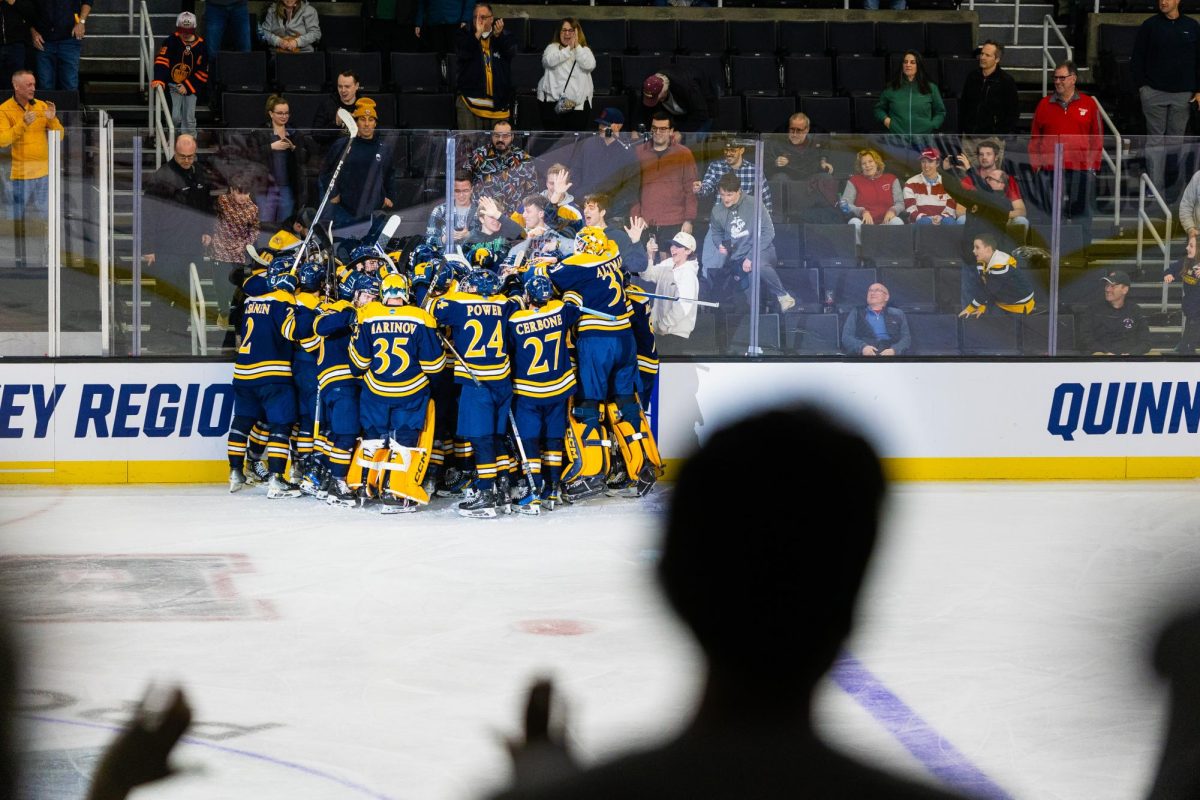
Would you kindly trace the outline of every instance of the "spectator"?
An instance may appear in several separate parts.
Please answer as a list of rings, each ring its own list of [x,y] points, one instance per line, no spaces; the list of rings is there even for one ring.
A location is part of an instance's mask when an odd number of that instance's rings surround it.
[[[265,15],[258,28],[258,34],[261,41],[279,53],[315,52],[314,46],[322,37],[317,9],[305,0],[275,0],[268,7]]]
[[[45,233],[42,229],[48,214],[49,160],[47,129],[66,133],[56,114],[56,104],[35,99],[37,81],[29,70],[20,70],[12,75],[13,96],[0,105],[0,148],[11,148],[10,179],[10,217],[16,225],[17,260],[19,266],[39,266],[45,263]]]
[[[1167,270],[1163,277],[1164,283],[1170,284],[1178,278],[1182,283],[1182,297],[1181,308],[1184,318],[1184,325],[1180,341],[1174,351],[1179,354],[1194,355],[1200,343],[1200,287],[1200,261],[1196,257],[1197,243],[1195,238],[1189,238],[1186,248],[1186,256],[1175,265]]]
[[[651,315],[656,347],[660,354],[681,354],[685,348],[682,340],[687,340],[695,327],[698,307],[692,300],[699,298],[698,263],[694,258],[697,243],[691,234],[680,232],[669,243],[669,258],[655,264],[658,248],[655,241],[648,242],[646,248],[649,265],[640,277],[654,283],[654,293],[671,297],[688,299],[673,300],[653,299]]]
[[[502,201],[506,208],[518,208],[525,197],[538,191],[539,185],[536,167],[527,152],[513,144],[514,136],[511,123],[505,120],[494,122],[490,143],[479,147],[472,151],[464,169],[471,175],[476,199],[486,194]]]
[[[545,71],[537,87],[537,95],[541,106],[543,127],[549,130],[583,131],[592,115],[593,84],[591,74],[596,66],[595,56],[587,44],[586,37],[578,20],[568,16],[561,21],[557,37],[547,45],[542,56],[542,65]]]
[[[172,121],[179,132],[195,135],[197,131],[195,110],[199,92],[206,87],[209,78],[207,45],[203,39],[196,35],[197,20],[193,13],[185,11],[177,15],[175,31],[162,42],[155,59],[154,78],[150,87],[161,86],[170,98]]]
[[[266,165],[269,176],[265,188],[255,199],[262,222],[281,223],[291,218],[296,209],[303,206],[307,200],[307,179],[305,167],[313,147],[306,134],[289,125],[290,107],[286,99],[279,95],[271,95],[266,102],[268,129],[254,132],[253,138],[256,152],[260,163]]]
[[[1015,80],[999,66],[1003,53],[1003,45],[990,39],[983,43],[978,52],[979,69],[971,71],[966,77],[960,95],[958,116],[960,133],[967,135],[962,138],[962,149],[970,160],[975,161],[976,139],[970,135],[983,135],[1001,138],[1015,133],[1019,119],[1019,99]],[[996,152],[1000,161],[1003,157],[1003,146]]]
[[[647,222],[639,217],[631,217],[628,226],[623,227],[619,225],[609,226],[607,216],[611,200],[605,193],[597,192],[585,196],[582,212],[584,226],[601,229],[609,240],[615,243],[622,257],[622,270],[628,274],[639,274],[647,267],[644,248],[640,245],[641,239],[647,228]]]
[[[1138,304],[1127,298],[1131,282],[1128,273],[1118,270],[1110,272],[1101,278],[1104,284],[1104,301],[1093,303],[1087,312],[1087,334],[1085,350],[1093,355],[1143,355],[1149,352],[1149,334],[1148,323]]]
[[[514,91],[511,78],[511,63],[519,45],[513,36],[504,30],[504,20],[495,18],[490,3],[475,3],[472,27],[463,27],[458,31],[456,41],[457,75],[457,124],[459,130],[486,130],[500,120],[510,120]],[[519,201],[523,193],[516,196]]]
[[[347,142],[353,146],[343,165],[334,194],[329,200],[334,226],[341,227],[368,220],[374,212],[393,208],[396,185],[392,144],[381,137],[376,130],[377,118],[374,101],[366,97],[358,99],[353,115],[359,129],[358,138]],[[323,192],[328,184],[334,169],[344,150],[342,146],[336,145],[329,150],[319,182]]]
[[[921,151],[920,160],[921,172],[907,180],[903,186],[904,206],[910,222],[916,224],[963,224],[965,220],[965,209],[948,193],[938,169],[940,154],[935,148],[927,147]]]
[[[440,54],[452,52],[456,47],[456,37],[459,30],[472,24],[472,7],[464,0],[418,0],[416,6],[414,34],[421,42],[423,50]]]
[[[514,268],[556,264],[562,259],[575,253],[574,238],[562,235],[549,225],[547,219],[548,201],[539,193],[524,198],[521,208],[524,240],[511,247],[505,259],[506,265]]]
[[[569,170],[564,164],[555,163],[547,170],[546,187],[540,194],[548,201],[546,210],[548,223],[558,232],[571,237],[582,227],[583,212],[575,205],[575,199],[569,190],[573,185]]]
[[[780,312],[786,312],[795,305],[795,300],[784,288],[775,269],[774,228],[769,215],[761,212],[757,200],[742,191],[738,176],[728,172],[718,183],[719,199],[713,208],[707,239],[715,244],[711,260],[704,260],[703,266],[706,277],[712,280],[729,280],[749,294],[751,287],[751,273],[757,261],[759,274],[766,289],[777,301]],[[759,229],[757,254],[754,250],[754,227],[757,223]],[[720,276],[716,274],[727,266],[730,272]],[[710,255],[709,244],[706,240],[705,259]]]
[[[1002,311],[1013,314],[1032,314],[1035,306],[1034,293],[1031,283],[1024,272],[1018,269],[1016,261],[1011,255],[998,249],[995,234],[981,233],[973,238],[973,251],[977,264],[977,277],[972,298],[959,316],[965,318],[976,318],[986,312],[989,303],[993,303]]]
[[[732,135],[720,138],[724,158],[711,162],[706,169],[703,180],[697,181],[693,184],[693,191],[701,197],[708,198],[715,196],[718,181],[726,174],[732,172],[738,176],[742,191],[754,195],[759,195],[754,163],[745,159],[746,144],[738,142]],[[770,189],[766,182],[762,180],[760,199],[769,213],[772,209],[772,201]]]
[[[1179,205],[1179,215],[1181,226],[1187,233],[1189,240],[1195,241],[1200,230],[1200,170],[1193,174],[1180,198]]]
[[[25,69],[27,48],[30,38],[30,25],[37,15],[37,8],[32,0],[0,0],[0,72],[0,81],[8,80],[14,72]]]
[[[314,115],[313,127],[316,132],[312,135],[319,144],[326,145],[331,144],[345,131],[337,115],[338,110],[344,110],[348,113],[353,113],[359,98],[360,83],[356,73],[352,69],[338,73],[336,81],[336,95],[326,96]]]
[[[897,73],[882,92],[875,106],[875,117],[890,133],[908,136],[909,142],[918,143],[929,141],[932,133],[940,130],[945,118],[945,107],[937,85],[929,80],[926,74],[922,57],[918,52],[909,50],[904,53]]]
[[[902,11],[907,9],[906,0],[890,0],[890,10],[897,11]],[[879,0],[864,0],[863,8],[866,10],[879,10]]]
[[[459,169],[454,175],[452,216],[453,222],[453,243],[463,243],[468,236],[479,231],[478,212],[478,205],[473,199],[473,190],[470,172]],[[437,205],[430,214],[425,233],[426,240],[439,242],[443,248],[447,245],[445,239],[447,216],[445,202]]]
[[[535,684],[526,718],[526,745],[513,747],[517,782],[502,800],[557,800],[568,798],[885,798],[889,800],[951,800],[949,793],[886,774],[822,743],[812,706],[822,676],[830,670],[852,628],[855,606],[879,532],[886,484],[879,458],[865,440],[811,407],[763,411],[716,431],[682,467],[666,512],[657,576],[663,594],[704,654],[704,685],[684,730],[670,741],[580,772],[549,724],[551,685]],[[764,473],[781,478],[805,509],[805,531],[837,531],[836,535],[812,537],[797,534],[796,525],[777,520],[778,510],[759,505],[746,509],[711,502],[718,474],[752,456],[763,463]],[[798,452],[820,453],[821,469],[810,470],[795,457]],[[738,530],[747,543],[730,551],[729,530]]]
[[[487,196],[479,197],[478,206],[479,228],[466,238],[462,248],[465,253],[472,253],[481,248],[485,249],[491,254],[494,266],[503,262],[512,246],[518,242],[523,234],[523,228],[503,213],[505,209],[500,200]]]
[[[219,52],[223,50],[235,52],[248,52],[251,47],[250,17],[247,0],[206,0],[205,5],[206,33],[205,39],[209,48],[210,60],[210,72],[215,72]]]
[[[1063,143],[1063,178],[1067,211],[1071,220],[1082,225],[1085,244],[1090,244],[1092,237],[1091,197],[1093,192],[1094,173],[1100,169],[1102,148],[1101,120],[1096,102],[1089,96],[1076,90],[1077,72],[1073,61],[1063,61],[1056,66],[1053,75],[1055,92],[1041,100],[1035,111],[1029,143],[1030,164],[1040,175],[1045,211],[1051,213],[1055,199],[1052,192],[1054,149],[1056,143]]]
[[[1137,86],[1146,125],[1147,140],[1146,145],[1152,180],[1160,190],[1165,190],[1165,166],[1164,136],[1182,137],[1186,132],[1191,102],[1200,105],[1200,55],[1196,52],[1200,44],[1200,23],[1180,13],[1180,0],[1158,0],[1159,13],[1147,18],[1138,29],[1130,63],[1133,85]]]
[[[964,153],[959,156],[960,164],[968,168],[962,180],[962,188],[968,192],[974,192],[976,201],[968,210],[970,219],[990,226],[998,232],[1004,232],[1011,241],[1017,244],[1024,244],[1029,227],[1026,208],[1015,178],[1002,170],[999,165],[1001,145],[997,139],[983,139],[977,144],[975,165],[971,164]]]
[[[911,345],[911,339],[907,320],[903,311],[889,306],[890,293],[882,283],[873,283],[867,288],[866,305],[857,307],[845,318],[841,339],[844,351],[849,355],[876,356],[887,356],[906,355]]]
[[[802,111],[789,116],[786,140],[773,136],[768,143],[764,161],[768,176],[782,178],[795,182],[801,182],[821,173],[832,174],[835,169],[825,156],[823,143],[809,139],[811,128],[811,121]]]
[[[216,221],[211,243],[213,260],[196,264],[200,271],[209,270],[214,295],[217,302],[217,309],[222,318],[216,322],[223,327],[228,324],[235,285],[229,280],[235,271],[241,272],[245,264],[248,245],[254,245],[258,237],[260,217],[258,208],[240,179],[235,178],[230,181],[229,191],[217,197],[215,203]]]
[[[865,149],[857,154],[859,173],[850,177],[843,191],[839,205],[842,211],[850,216],[848,223],[860,227],[864,225],[900,225],[904,223],[903,215],[905,204],[904,194],[899,178],[886,172],[882,155],[874,149]]]
[[[34,25],[30,32],[33,45],[37,52],[36,57],[37,82],[43,90],[78,90],[79,67],[86,22],[91,10],[91,4],[80,0],[44,0],[36,4],[37,12]]]
[[[645,219],[657,239],[670,241],[680,229],[691,234],[697,211],[697,199],[693,189],[698,174],[691,150],[673,141],[675,132],[671,118],[664,110],[654,113],[651,123],[649,140],[635,148],[640,167],[641,187],[639,203],[630,213]]]
[[[673,130],[688,132],[703,132],[709,130],[715,115],[708,96],[697,79],[690,73],[670,68],[665,68],[646,77],[643,82],[642,103],[637,109],[640,124],[645,124],[658,112],[665,112],[671,118]]]
[[[625,116],[618,108],[604,108],[595,121],[598,127],[595,135],[582,138],[572,155],[570,171],[577,185],[589,193],[604,193],[610,197],[614,216],[626,216],[638,201],[640,192],[640,169],[638,156],[633,143],[622,131],[625,124]]]

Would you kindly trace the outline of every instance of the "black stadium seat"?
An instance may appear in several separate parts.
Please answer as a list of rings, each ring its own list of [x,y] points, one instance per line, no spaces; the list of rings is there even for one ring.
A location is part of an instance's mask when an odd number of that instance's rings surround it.
[[[229,52],[223,51],[218,55],[217,66],[216,85],[225,91],[246,92],[261,92],[266,90],[268,85],[267,64],[266,54],[261,51],[239,52]]]
[[[835,88],[840,92],[851,96],[868,94],[878,96],[884,87],[884,58],[876,56],[856,55],[857,56],[838,55],[835,60],[836,82]]]
[[[393,52],[390,57],[390,65],[391,85],[405,93],[432,93],[440,91],[442,86],[442,75],[440,61],[435,53],[403,53]]]
[[[338,51],[345,51],[354,52],[363,50],[363,24],[361,15],[344,15],[322,14],[320,18],[321,37],[320,46],[329,52]]]
[[[264,126],[266,118],[265,107],[266,100],[270,95],[266,93],[248,93],[224,92],[221,96],[222,119],[228,128],[260,128]]]
[[[822,268],[822,281],[823,293],[827,299],[831,291],[833,302],[839,313],[843,313],[866,303],[867,288],[878,280],[875,268]]]
[[[638,20],[633,24],[629,26],[629,36],[630,46],[639,53],[643,54],[658,53],[673,53],[677,48],[677,27],[674,20]]]
[[[834,92],[833,70],[831,58],[823,55],[814,56],[787,56],[783,58],[784,90],[789,93],[813,96],[832,96]]]
[[[749,95],[745,97],[746,106],[745,130],[758,133],[778,133],[785,132],[788,119],[796,110],[795,98],[791,96],[763,96]]]
[[[902,53],[908,50],[923,52],[925,45],[925,27],[923,23],[880,24],[876,28],[876,49],[882,53]]]
[[[833,22],[829,23],[827,34],[828,48],[837,55],[873,54],[875,46],[875,22]]]
[[[835,132],[850,132],[852,128],[851,98],[843,97],[802,97],[800,110],[810,117],[814,133]]]
[[[625,19],[590,19],[581,23],[589,46],[597,54],[619,55],[628,47],[628,37]]]
[[[777,29],[776,22],[772,20],[747,20],[737,22],[728,26],[728,45],[731,52],[742,55],[763,54],[774,54],[777,49]]]
[[[701,54],[719,55],[724,53],[727,47],[726,36],[726,25],[724,20],[716,20],[694,21],[690,20],[679,27],[678,46],[679,52],[696,55]],[[735,28],[741,23],[734,23]]]
[[[328,83],[332,86],[336,86],[337,76],[342,72],[353,71],[358,78],[362,91],[379,91],[383,85],[382,56],[377,52],[351,52],[335,51],[328,53]]]
[[[731,90],[736,94],[751,92],[770,93],[779,93],[781,86],[778,62],[774,56],[732,56],[730,61]]]
[[[323,90],[326,84],[325,52],[316,51],[311,53],[283,53],[275,55],[274,79],[279,88],[285,91],[296,91],[315,92]]]
[[[825,54],[828,48],[827,35],[827,24],[823,21],[781,21],[778,27],[778,47],[782,53],[794,55],[810,55]],[[731,43],[736,36],[731,31]]]

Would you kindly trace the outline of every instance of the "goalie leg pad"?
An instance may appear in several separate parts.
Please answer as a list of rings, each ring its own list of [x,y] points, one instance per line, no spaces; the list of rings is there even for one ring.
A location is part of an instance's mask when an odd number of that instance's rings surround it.
[[[635,398],[618,398],[618,402],[624,401],[619,406],[615,404],[609,408],[609,413],[617,420],[614,425],[615,438],[626,467],[628,478],[640,484],[647,484],[644,491],[637,492],[637,496],[644,495],[662,473],[662,464],[655,440],[643,413]]]
[[[582,400],[571,408],[565,439],[565,450],[568,462],[562,477],[564,483],[581,478],[606,475],[609,471],[611,442],[600,419],[599,401]]]
[[[383,467],[384,477],[381,482],[381,488],[390,496],[410,499],[422,505],[429,503],[429,494],[423,483],[430,462],[433,445],[435,412],[434,403],[430,400],[426,411],[424,428],[414,436],[410,432],[400,438],[408,444],[393,442],[388,461]]]

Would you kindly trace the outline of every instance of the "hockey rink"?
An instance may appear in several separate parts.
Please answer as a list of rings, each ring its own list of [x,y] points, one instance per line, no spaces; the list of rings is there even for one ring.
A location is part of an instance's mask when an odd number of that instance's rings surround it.
[[[535,675],[553,675],[566,696],[570,739],[587,762],[665,734],[683,721],[697,685],[697,656],[658,598],[652,583],[659,520],[670,488],[642,500],[606,499],[529,518],[460,519],[446,502],[418,514],[389,516],[329,508],[307,499],[268,501],[261,489],[232,494],[215,486],[0,488],[4,594],[26,643],[27,683],[22,699],[30,799],[77,799],[100,749],[150,682],[185,684],[197,721],[175,757],[185,774],[135,796],[185,800],[441,800],[478,798],[508,778],[500,737],[516,731],[525,684]],[[1200,584],[1200,529],[1195,482],[902,484],[893,487],[886,531],[862,605],[859,629],[821,695],[818,716],[833,741],[868,759],[988,798],[1132,800],[1144,794],[1155,767],[1165,695],[1144,658],[1161,616]],[[775,490],[713,502],[779,502],[781,523],[805,538],[837,534],[805,528],[804,498]]]

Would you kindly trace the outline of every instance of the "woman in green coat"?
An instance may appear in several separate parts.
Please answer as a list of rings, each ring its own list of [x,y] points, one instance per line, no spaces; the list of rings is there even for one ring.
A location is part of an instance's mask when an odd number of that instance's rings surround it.
[[[897,73],[885,88],[875,106],[875,117],[891,134],[904,135],[908,143],[921,146],[929,142],[929,136],[940,129],[945,119],[945,107],[936,84],[928,80],[920,53],[906,50]]]

